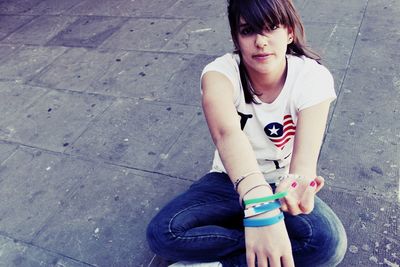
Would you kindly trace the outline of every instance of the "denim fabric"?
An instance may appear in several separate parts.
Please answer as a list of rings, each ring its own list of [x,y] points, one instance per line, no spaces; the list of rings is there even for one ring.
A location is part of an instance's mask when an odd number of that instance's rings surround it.
[[[175,261],[197,261],[201,262],[214,261],[221,261],[224,266],[246,266],[244,231],[242,222],[243,218],[243,211],[238,202],[239,195],[234,191],[232,183],[226,174],[213,172],[206,175],[192,185],[187,191],[178,196],[166,205],[153,219],[147,227],[147,237],[150,248],[158,255],[168,260]],[[307,215],[292,216],[285,213],[285,222],[290,238],[296,266],[312,267],[317,266],[336,266],[343,259],[347,246],[346,234],[340,221],[330,208],[316,196],[314,211]]]

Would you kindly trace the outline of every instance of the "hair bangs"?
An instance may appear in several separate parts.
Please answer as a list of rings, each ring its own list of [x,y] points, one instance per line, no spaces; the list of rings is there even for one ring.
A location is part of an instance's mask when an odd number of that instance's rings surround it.
[[[288,15],[285,11],[285,6],[278,0],[266,1],[258,0],[252,1],[239,1],[239,8],[240,12],[238,20],[240,21],[240,16],[256,33],[261,33],[265,30],[269,31],[273,29],[274,27],[279,25],[290,26],[290,20]]]

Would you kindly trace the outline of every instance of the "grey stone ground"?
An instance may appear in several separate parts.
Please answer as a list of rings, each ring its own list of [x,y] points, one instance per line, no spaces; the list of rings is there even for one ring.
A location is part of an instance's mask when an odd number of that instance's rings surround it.
[[[225,0],[0,0],[0,266],[165,266],[165,262],[149,251],[145,239],[145,226],[161,206],[209,169],[213,148],[199,103],[199,77],[202,67],[214,57],[232,50],[225,10]],[[400,0],[296,0],[296,4],[301,11],[311,45],[324,56],[326,64],[335,76],[338,98],[331,111],[329,125],[320,160],[319,171],[327,180],[327,186],[320,195],[330,204],[344,222],[349,238],[348,252],[342,266],[400,266],[399,218],[399,159],[400,27]]]

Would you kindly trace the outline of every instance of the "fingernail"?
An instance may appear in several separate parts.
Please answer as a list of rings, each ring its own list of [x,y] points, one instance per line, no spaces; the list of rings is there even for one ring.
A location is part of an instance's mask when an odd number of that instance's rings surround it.
[[[316,183],[315,181],[311,181],[310,186],[313,187],[317,184]]]
[[[293,182],[291,185],[292,188],[296,188],[297,186],[297,182]]]

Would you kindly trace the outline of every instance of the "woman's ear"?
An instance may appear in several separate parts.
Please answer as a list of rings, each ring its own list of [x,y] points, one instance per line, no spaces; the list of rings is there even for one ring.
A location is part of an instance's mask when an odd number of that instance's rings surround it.
[[[294,39],[294,34],[292,28],[288,28],[288,45],[292,43]]]

